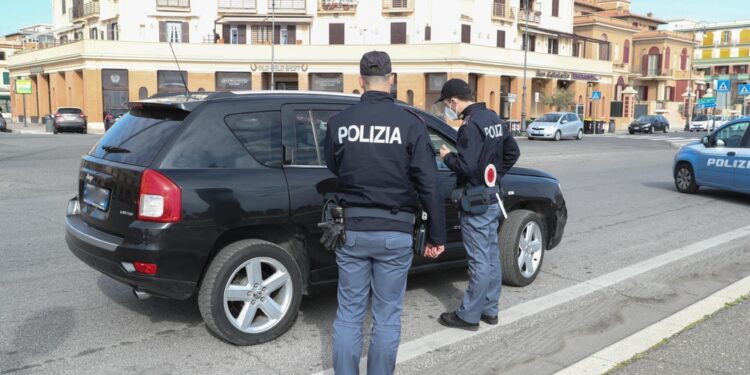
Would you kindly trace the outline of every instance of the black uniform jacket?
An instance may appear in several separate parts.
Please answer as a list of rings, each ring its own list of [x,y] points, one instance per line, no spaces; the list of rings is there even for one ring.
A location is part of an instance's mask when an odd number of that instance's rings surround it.
[[[507,123],[503,121],[492,111],[486,108],[485,103],[476,103],[467,107],[461,114],[463,125],[458,129],[457,144],[457,153],[447,154],[443,161],[449,168],[457,174],[457,187],[484,186],[484,171],[488,164],[493,163],[497,170],[497,184],[500,185],[501,179],[513,166],[520,157],[520,150],[514,138],[509,131]]]
[[[325,154],[327,166],[338,178],[337,191],[339,202],[344,208],[353,207],[377,208],[395,211],[415,212],[420,203],[428,215],[427,241],[435,245],[443,245],[446,239],[445,208],[438,180],[435,152],[429,137],[426,126],[418,116],[395,104],[393,99],[387,92],[369,91],[362,95],[361,102],[330,118],[325,141]],[[346,223],[347,230],[362,231],[397,231],[412,233],[413,225],[383,218],[349,218]]]

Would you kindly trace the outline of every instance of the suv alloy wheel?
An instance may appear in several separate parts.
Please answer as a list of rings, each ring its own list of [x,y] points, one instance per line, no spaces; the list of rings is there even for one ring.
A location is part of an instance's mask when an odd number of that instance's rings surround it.
[[[544,255],[544,249],[545,243],[543,222],[541,217],[535,212],[527,210],[518,210],[508,213],[508,219],[503,222],[499,233],[503,283],[512,286],[526,286],[533,282],[541,268]]]
[[[288,330],[296,320],[301,299],[302,289],[302,278],[300,270],[292,255],[283,248],[272,243],[259,240],[243,240],[227,246],[218,253],[209,266],[201,285],[198,298],[199,309],[210,331],[220,338],[236,345],[254,345],[273,340]]]

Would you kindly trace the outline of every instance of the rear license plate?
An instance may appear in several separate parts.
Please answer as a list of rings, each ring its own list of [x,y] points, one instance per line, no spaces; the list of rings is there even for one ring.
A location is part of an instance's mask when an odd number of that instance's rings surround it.
[[[110,195],[110,191],[106,189],[95,186],[90,184],[85,184],[83,192],[83,201],[88,204],[93,206],[103,211],[107,211],[109,203]]]

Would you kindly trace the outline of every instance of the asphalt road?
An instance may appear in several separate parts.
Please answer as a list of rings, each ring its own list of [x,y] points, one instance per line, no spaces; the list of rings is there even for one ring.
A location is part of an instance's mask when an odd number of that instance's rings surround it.
[[[581,141],[552,142],[519,140],[523,154],[519,165],[548,171],[560,178],[570,217],[562,244],[545,256],[542,274],[529,288],[503,288],[501,318],[522,317],[493,329],[427,352],[412,351],[413,358],[398,364],[398,374],[510,373],[547,374],[561,369],[641,329],[750,274],[750,235],[712,246],[715,237],[750,224],[750,196],[708,190],[691,197],[675,192],[670,167],[675,151],[672,138],[700,136],[689,134],[643,135],[630,138],[588,137]],[[292,329],[274,342],[254,347],[232,347],[207,333],[194,300],[184,302],[156,299],[136,301],[130,289],[85,266],[70,253],[64,242],[65,203],[75,194],[79,159],[97,141],[97,135],[34,135],[0,134],[0,361],[0,373],[143,374],[198,373],[307,374],[330,368],[331,326],[336,308],[334,292],[304,299],[298,321]],[[435,321],[441,312],[455,309],[468,282],[465,270],[411,276],[405,302],[402,343],[423,344],[426,336],[439,332],[452,335]],[[682,248],[692,249],[703,240],[700,251],[631,277],[633,265]],[[614,272],[620,277],[616,283],[591,287],[590,291],[567,301],[557,298],[573,288],[611,278]]]

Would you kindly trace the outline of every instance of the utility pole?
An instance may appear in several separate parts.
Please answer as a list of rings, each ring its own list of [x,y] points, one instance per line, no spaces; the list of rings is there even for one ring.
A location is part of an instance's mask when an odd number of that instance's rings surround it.
[[[270,85],[270,89],[272,92],[275,88],[275,0],[271,0],[272,8],[272,31],[271,29],[272,38],[271,43],[272,41],[271,50],[272,54],[271,59],[271,64]]]
[[[527,56],[529,48],[528,29],[529,15],[530,11],[529,7],[530,3],[529,0],[524,0],[526,5],[525,8],[526,13],[525,16],[524,41],[524,54],[523,77],[522,100],[521,129],[522,131],[526,130],[526,118],[527,96]]]

